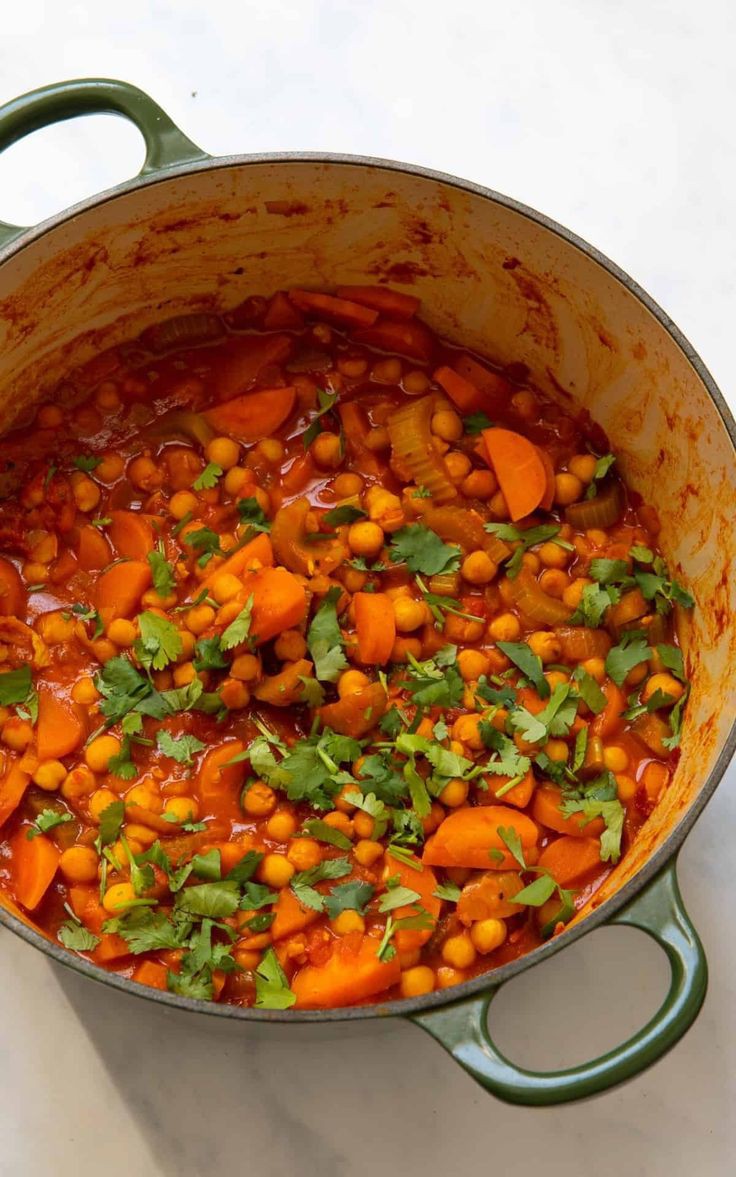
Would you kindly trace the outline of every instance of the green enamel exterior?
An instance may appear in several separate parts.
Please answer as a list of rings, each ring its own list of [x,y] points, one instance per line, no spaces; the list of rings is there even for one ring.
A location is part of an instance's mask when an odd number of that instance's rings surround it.
[[[539,1073],[517,1067],[494,1047],[487,1026],[488,1009],[498,986],[476,996],[404,1015],[431,1034],[484,1088],[506,1102],[534,1106],[549,1106],[592,1096],[638,1074],[676,1044],[695,1020],[706,994],[707,966],[701,942],[685,911],[678,888],[674,857],[634,899],[610,919],[609,923],[637,927],[652,937],[666,952],[671,966],[671,984],[663,1005],[642,1030],[620,1046],[593,1061],[563,1071]],[[26,135],[51,124],[89,113],[116,113],[128,119],[142,132],[147,154],[139,175],[143,178],[179,165],[205,161],[211,158],[181,132],[161,108],[138,87],[111,79],[86,79],[57,83],[31,92],[8,103],[0,112],[0,152]],[[27,228],[0,222],[0,248],[22,235]],[[75,968],[67,953],[52,949],[50,953]],[[318,1020],[331,1021],[344,1012],[327,1010]],[[161,995],[152,990],[149,1000],[161,1000]]]
[[[99,113],[114,113],[129,119],[140,131],[145,141],[146,155],[139,176],[146,176],[170,167],[211,158],[180,131],[165,112],[147,95],[135,86],[112,79],[84,79],[63,82],[32,91],[8,103],[0,113],[0,152],[30,133],[52,124],[80,116]],[[0,246],[7,244],[23,233],[26,227],[0,223]]]
[[[603,1091],[640,1073],[674,1046],[693,1023],[703,1003],[707,987],[707,964],[702,944],[684,908],[677,881],[675,860],[668,864],[636,898],[610,920],[610,924],[637,927],[652,937],[667,954],[671,971],[671,984],[662,1006],[642,1030],[621,1045],[594,1060],[566,1070],[543,1073],[518,1068],[495,1047],[488,1030],[488,1009],[497,990],[412,1016],[411,1020],[431,1034],[486,1090],[509,1103],[536,1106],[548,1106],[581,1099]]]

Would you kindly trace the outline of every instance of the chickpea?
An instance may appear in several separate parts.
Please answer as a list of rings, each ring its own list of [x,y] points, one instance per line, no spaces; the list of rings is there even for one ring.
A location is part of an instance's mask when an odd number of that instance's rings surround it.
[[[534,394],[528,390],[520,390],[511,397],[511,405],[516,412],[524,421],[532,421],[538,413],[538,401]]]
[[[376,864],[379,859],[383,856],[384,849],[381,843],[371,839],[363,838],[356,843],[353,853],[356,860],[361,866],[368,868]]]
[[[168,508],[170,514],[176,519],[180,521],[186,516],[194,512],[198,505],[198,501],[196,497],[192,492],[185,490],[180,490],[173,494],[169,501]]]
[[[267,438],[260,441],[255,448],[255,452],[265,461],[273,465],[279,464],[283,459],[285,454],[285,450],[282,442],[277,439],[271,438]]]
[[[439,794],[439,799],[442,804],[449,808],[455,808],[464,804],[467,799],[469,791],[469,787],[468,782],[458,779],[451,779]]]
[[[258,877],[262,883],[277,890],[283,889],[289,882],[295,872],[295,868],[287,858],[279,854],[267,853],[258,867]]]
[[[631,801],[634,797],[637,791],[637,782],[631,777],[624,774],[616,774],[616,786],[618,799],[623,803]]]
[[[197,820],[198,812],[198,803],[194,798],[182,795],[168,798],[164,804],[164,813],[172,816],[180,823],[192,822]]]
[[[36,418],[38,426],[43,429],[54,429],[59,427],[62,423],[64,418],[62,410],[56,405],[48,404],[39,407]]]
[[[35,770],[32,777],[35,784],[46,791],[53,792],[59,789],[67,775],[67,770],[60,760],[47,760],[41,762]]]
[[[232,677],[247,682],[254,682],[259,678],[261,670],[259,658],[251,653],[246,653],[237,656],[233,661],[231,665],[230,672]]]
[[[343,460],[341,441],[339,436],[333,432],[323,431],[315,438],[310,448],[311,455],[319,468],[328,470],[338,468]]]
[[[427,621],[427,608],[425,603],[414,599],[408,596],[399,596],[393,600],[393,606],[396,628],[399,633],[412,633]]]
[[[629,758],[624,749],[616,745],[604,746],[603,756],[604,766],[609,770],[615,774],[624,773],[628,766],[629,762]]]
[[[476,958],[476,948],[469,934],[464,932],[448,937],[442,947],[442,959],[446,964],[455,969],[466,969],[474,963]]]
[[[133,887],[131,883],[124,882],[113,884],[108,888],[102,901],[103,906],[107,912],[113,915],[118,915],[125,910],[134,904],[137,898]]]
[[[550,541],[541,545],[537,554],[541,564],[548,568],[559,569],[564,569],[567,565],[570,559],[571,553],[566,550],[558,544]]]
[[[449,475],[452,481],[457,485],[463,482],[471,469],[471,461],[465,454],[455,451],[450,451],[445,458],[445,464]]]
[[[568,755],[568,747],[564,740],[558,739],[550,739],[544,746],[542,750],[552,761],[563,763],[567,761]]]
[[[575,476],[584,484],[588,484],[593,481],[597,464],[597,459],[592,454],[580,454],[572,457],[568,463],[568,471]]]
[[[490,663],[488,657],[482,651],[471,649],[462,649],[457,656],[457,665],[464,682],[476,682],[483,675],[488,673]]]
[[[296,630],[287,630],[278,636],[274,644],[274,652],[281,661],[297,661],[305,657],[307,650],[307,644],[303,635]]]
[[[494,521],[501,521],[509,519],[510,515],[507,503],[502,492],[498,490],[489,498],[489,510],[491,517]]]
[[[474,585],[484,585],[490,583],[498,573],[498,565],[482,550],[476,550],[467,555],[461,564],[461,573],[465,580]]]
[[[338,371],[349,379],[356,379],[364,375],[368,367],[368,363],[366,359],[358,357],[349,357],[338,360],[337,366]]]
[[[418,659],[421,657],[422,649],[422,644],[419,638],[407,636],[397,636],[391,651],[390,659],[392,662],[405,663],[409,661],[409,656]]]
[[[93,882],[97,879],[98,871],[98,856],[93,848],[85,846],[72,846],[62,852],[59,862],[59,867],[63,876],[68,883],[76,884]]]
[[[75,632],[75,621],[71,618],[65,619],[61,611],[53,611],[38,618],[35,626],[46,645],[55,645],[73,639]]]
[[[65,778],[61,786],[60,793],[68,800],[78,801],[81,797],[91,794],[96,789],[97,783],[95,776],[85,764],[71,770]]]
[[[205,632],[213,623],[215,619],[215,611],[210,605],[202,604],[189,609],[184,616],[184,622],[188,630],[195,635],[198,636]]]
[[[266,825],[266,832],[269,838],[275,841],[283,843],[288,842],[296,831],[297,827],[297,821],[294,815],[287,810],[277,810],[269,819]]]
[[[105,788],[95,790],[89,797],[88,807],[91,820],[96,823],[99,823],[102,813],[112,804],[118,800],[117,795],[109,789]]]
[[[606,675],[604,659],[598,657],[594,657],[585,660],[580,664],[582,669],[600,684],[604,682]]]
[[[221,573],[214,578],[209,593],[218,604],[223,604],[237,597],[241,592],[243,588],[242,582],[235,576],[229,573]]]
[[[231,437],[220,436],[212,439],[205,448],[205,454],[208,461],[220,467],[224,471],[229,470],[237,465],[240,455],[240,446]]]
[[[562,599],[564,604],[573,609],[577,609],[580,604],[583,594],[585,588],[593,582],[589,578],[581,577],[577,577],[563,592]]]
[[[144,454],[131,460],[127,468],[128,477],[134,486],[149,492],[153,491],[163,484],[163,474],[151,457]]]
[[[103,774],[109,770],[109,763],[111,759],[119,754],[121,745],[118,738],[108,734],[97,736],[86,748],[84,753],[86,765],[94,772]]]
[[[449,988],[459,984],[465,980],[466,974],[461,970],[446,966],[436,969],[436,979],[437,987],[441,989]]]
[[[222,484],[227,494],[234,497],[244,492],[245,488],[252,480],[252,471],[238,466],[234,466],[226,472]],[[244,493],[244,497],[248,497]]]
[[[150,812],[158,814],[162,811],[163,803],[157,790],[149,783],[142,782],[130,788],[125,795],[126,805],[134,805]],[[153,778],[147,778],[150,783]]]
[[[355,669],[349,669],[340,674],[337,685],[338,697],[343,698],[362,690],[371,683],[368,676],[359,670]]]
[[[463,427],[462,420],[458,414],[452,410],[444,410],[434,413],[431,419],[431,432],[445,442],[456,442],[463,436]]]
[[[365,444],[370,451],[379,452],[390,448],[390,438],[387,429],[382,425],[370,430],[365,437]]]
[[[660,673],[651,675],[642,691],[642,701],[647,704],[658,691],[663,693],[668,697],[663,706],[669,706],[677,702],[684,695],[685,686],[669,673]]]
[[[561,570],[553,568],[547,568],[541,575],[539,580],[540,586],[547,594],[561,600],[564,590],[570,585],[570,580],[567,574]]]
[[[197,676],[197,671],[192,661],[188,661],[176,666],[173,672],[172,679],[174,685],[178,688],[189,685]],[[168,689],[168,687],[156,682],[157,690]],[[168,671],[164,672],[168,674]]]
[[[531,649],[541,660],[543,664],[559,662],[562,655],[561,643],[554,633],[547,631],[535,631],[529,635],[527,642]]]
[[[106,485],[110,485],[122,476],[124,469],[124,460],[120,455],[112,453],[105,453],[101,461],[94,471],[96,479]]]
[[[562,472],[555,475],[555,490],[554,501],[559,505],[568,505],[579,500],[583,491],[583,483],[574,474]]]
[[[340,937],[355,932],[365,932],[365,922],[362,916],[356,911],[348,909],[342,912],[334,919],[330,921],[330,926],[333,932]]]
[[[521,625],[517,617],[510,612],[501,614],[492,620],[487,627],[489,637],[494,641],[513,642],[518,640],[521,635]]]
[[[137,638],[138,634],[138,629],[135,623],[125,618],[114,619],[108,626],[107,631],[108,638],[118,646],[125,648],[131,647]]]
[[[474,948],[483,955],[493,952],[504,943],[507,933],[507,928],[504,921],[496,918],[489,918],[473,923],[470,928],[469,935]]]
[[[402,370],[401,361],[393,357],[377,361],[373,366],[371,370],[371,379],[382,383],[395,384],[401,380]]]
[[[402,383],[405,392],[410,395],[420,395],[426,392],[430,385],[430,381],[427,375],[419,369],[415,369],[405,374]]]
[[[336,830],[352,840],[354,833],[353,821],[345,813],[335,810],[326,814],[323,819],[325,824]]]
[[[77,508],[82,512],[87,513],[93,510],[98,506],[101,496],[101,491],[94,481],[83,474],[79,477],[72,478],[72,492]]]
[[[495,476],[490,470],[486,471],[478,469],[468,473],[461,484],[461,490],[466,497],[484,500],[490,498],[499,489]]]
[[[351,524],[348,533],[348,543],[353,554],[371,558],[377,556],[384,544],[384,532],[377,523],[370,521],[359,521]]]
[[[332,485],[335,494],[340,498],[348,498],[356,496],[362,492],[364,485],[364,481],[360,474],[349,472],[339,474],[335,479]]]
[[[460,716],[454,721],[451,732],[453,738],[474,751],[479,751],[483,749],[484,745],[479,729],[481,718],[478,714],[466,714]]]
[[[16,716],[12,716],[4,722],[2,729],[2,741],[14,751],[24,751],[33,740],[33,727],[28,721]]]
[[[244,793],[242,799],[242,808],[247,815],[254,817],[260,817],[270,815],[276,807],[277,799],[275,791],[262,780],[256,780]]]

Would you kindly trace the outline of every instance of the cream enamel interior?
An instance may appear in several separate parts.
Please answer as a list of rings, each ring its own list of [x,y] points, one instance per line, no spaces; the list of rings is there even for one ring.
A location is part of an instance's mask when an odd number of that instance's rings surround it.
[[[60,222],[0,264],[0,427],[6,429],[32,404],[49,396],[67,372],[108,346],[137,335],[145,326],[182,311],[233,306],[247,295],[296,285],[311,287],[385,280],[422,298],[424,318],[438,331],[500,361],[524,360],[542,389],[585,406],[610,435],[629,483],[658,509],[664,524],[663,545],[674,572],[693,590],[698,608],[683,634],[693,687],[676,779],[634,848],[593,901],[596,905],[632,876],[687,812],[722,750],[736,715],[736,584],[733,579],[736,470],[733,445],[713,399],[683,351],[642,302],[606,269],[553,231],[506,205],[439,179],[365,163],[284,160],[232,162],[190,171],[119,193]]]

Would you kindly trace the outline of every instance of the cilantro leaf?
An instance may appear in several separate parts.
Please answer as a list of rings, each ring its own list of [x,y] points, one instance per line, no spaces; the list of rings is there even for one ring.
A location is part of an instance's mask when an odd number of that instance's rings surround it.
[[[141,636],[136,642],[134,647],[137,656],[143,666],[155,670],[162,670],[171,662],[176,660],[183,648],[181,636],[174,624],[166,618],[145,610],[138,618]]]
[[[39,813],[34,822],[32,827],[27,831],[26,839],[31,840],[36,837],[52,830],[58,826],[69,822],[73,820],[73,815],[67,812],[50,809],[45,809]]]
[[[421,524],[410,524],[395,532],[392,538],[390,557],[394,563],[405,562],[411,572],[424,574],[430,576],[445,572],[453,572],[458,570],[460,563],[460,552],[458,548],[444,543],[437,534]]]
[[[411,694],[413,703],[422,710],[435,706],[449,709],[459,706],[463,696],[464,682],[455,665],[456,655],[456,647],[452,646],[439,651],[433,658],[420,663],[410,655],[407,667],[408,678],[399,684]]]
[[[220,639],[221,650],[230,650],[248,639],[250,635],[254,597],[251,593],[246,603],[235,618],[224,631]]]
[[[549,874],[543,874],[513,896],[513,902],[536,907],[542,906],[552,895],[555,891],[557,886],[553,877]]]
[[[191,924],[186,922],[173,923],[164,913],[154,911],[149,908],[133,908],[105,925],[105,931],[113,931],[125,939],[131,952],[136,955],[146,952],[172,950],[182,947],[191,931]]]
[[[591,561],[589,571],[590,577],[604,586],[630,580],[627,561],[620,559],[596,558]]]
[[[30,666],[26,664],[18,669],[7,671],[0,674],[0,705],[5,706],[22,703],[27,700],[32,690],[32,678]]]
[[[612,648],[607,655],[605,664],[606,674],[620,687],[632,669],[643,662],[648,661],[651,655],[651,650],[643,636],[637,631],[633,631],[624,635],[620,644]]]
[[[199,638],[195,646],[194,664],[195,670],[225,669],[229,664],[222,652],[219,635],[208,638]]]
[[[226,881],[242,886],[252,878],[258,866],[263,858],[263,853],[250,850],[237,862],[228,873],[226,877]]]
[[[101,812],[98,830],[99,846],[104,847],[111,844],[117,840],[125,817],[125,807],[122,799],[113,802]]]
[[[220,536],[209,528],[203,527],[194,532],[187,533],[185,543],[200,553],[197,562],[200,567],[206,567],[212,556],[222,554]]]
[[[352,849],[352,841],[343,833],[319,818],[311,818],[305,821],[303,827],[305,834],[328,845],[332,845],[339,849],[348,850]]]
[[[315,675],[318,680],[329,682],[335,682],[342,671],[348,667],[348,662],[343,652],[344,640],[337,618],[337,604],[343,592],[339,586],[334,586],[326,594],[309,627],[307,638],[307,644],[315,666]]]
[[[433,893],[433,896],[442,900],[455,903],[459,900],[462,892],[460,887],[451,881],[447,881],[437,886]]]
[[[669,721],[672,735],[663,738],[662,743],[669,750],[673,750],[679,746],[685,705],[691,688],[687,687],[684,693],[671,710],[669,717]]]
[[[484,412],[475,412],[463,418],[463,428],[466,435],[473,436],[480,434],[484,430],[493,427],[493,423]]]
[[[86,473],[90,473],[102,463],[102,458],[90,455],[75,456],[72,460],[73,464],[77,469]]]
[[[352,881],[340,884],[333,888],[329,894],[324,897],[324,905],[328,918],[333,920],[342,912],[346,910],[353,910],[363,915],[374,893],[374,889],[371,884],[358,880]]]
[[[175,909],[190,915],[214,918],[225,918],[234,914],[239,904],[237,886],[231,881],[205,883],[185,888],[176,895]]]
[[[381,838],[385,832],[389,821],[389,812],[385,804],[373,793],[361,794],[356,787],[356,791],[345,794],[345,799],[370,816],[374,819],[373,839],[377,840]]]
[[[80,952],[91,952],[100,944],[100,937],[94,934],[81,924],[70,919],[61,924],[57,932],[57,937],[64,947],[70,950]]]
[[[157,594],[164,598],[173,594],[176,588],[176,581],[173,567],[166,559],[163,553],[157,549],[147,553],[147,560],[151,568],[154,588]]]
[[[658,644],[656,647],[657,652],[664,667],[682,682],[686,681],[683,656],[682,651],[679,647],[667,644]]]
[[[387,913],[403,906],[407,906],[415,904],[421,899],[421,894],[410,888],[401,885],[397,885],[393,887],[389,887],[379,900],[378,907],[378,911],[383,914]]]
[[[206,489],[212,489],[216,486],[218,479],[223,475],[223,468],[215,463],[209,462],[192,484],[193,490],[200,491]]]
[[[324,910],[324,896],[315,890],[315,884],[330,879],[337,879],[351,873],[352,868],[348,859],[343,857],[324,860],[308,870],[298,872],[292,876],[289,884],[295,896],[302,905],[318,911]]]
[[[576,682],[579,695],[594,715],[599,714],[608,703],[605,695],[598,683],[590,674],[578,666],[575,671],[573,676]]]
[[[273,905],[278,899],[278,893],[269,889],[267,886],[260,884],[248,881],[243,886],[244,893],[239,905],[241,910],[257,910],[263,907]]]
[[[580,603],[570,619],[571,625],[581,625],[591,628],[599,627],[608,608],[620,599],[620,590],[611,584],[603,588],[598,584],[594,583],[585,586],[582,593]]]
[[[323,521],[329,525],[334,527],[345,524],[350,524],[360,519],[366,518],[366,512],[360,508],[350,504],[343,505],[334,507],[323,516]]]
[[[256,1000],[255,1004],[257,1008],[282,1010],[289,1008],[295,1004],[296,997],[289,987],[287,979],[274,949],[270,947],[265,953],[255,972],[256,992]]]
[[[536,719],[544,725],[549,735],[553,737],[561,737],[567,735],[577,713],[578,699],[573,692],[570,684],[558,684],[554,689],[551,697],[545,708],[537,714]]]
[[[526,869],[527,865],[524,857],[523,848],[518,833],[512,826],[508,827],[503,827],[499,826],[497,832],[499,837],[513,857],[522,869]]]
[[[185,734],[175,737],[168,731],[161,729],[156,734],[157,746],[162,753],[178,763],[188,765],[192,764],[194,755],[204,750],[207,745],[192,735]]]
[[[221,855],[219,849],[213,848],[205,854],[195,854],[191,861],[192,873],[209,881],[220,881],[221,877]]]
[[[518,668],[532,683],[541,698],[547,698],[550,694],[550,688],[545,678],[541,659],[534,653],[526,642],[498,642],[497,646]]]
[[[237,504],[237,508],[241,523],[246,524],[253,531],[264,532],[268,532],[271,526],[262,508],[255,497],[249,497],[238,500]]]
[[[319,409],[306,430],[303,435],[303,445],[306,451],[322,430],[321,418],[327,413],[334,408],[338,398],[338,394],[319,389],[317,393],[319,406]]]

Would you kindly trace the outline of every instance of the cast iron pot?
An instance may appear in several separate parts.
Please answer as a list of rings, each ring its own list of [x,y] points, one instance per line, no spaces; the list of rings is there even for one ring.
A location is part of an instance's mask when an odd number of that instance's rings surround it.
[[[733,579],[736,424],[704,364],[660,308],[622,271],[579,238],[538,213],[502,195],[454,177],[401,163],[347,155],[267,154],[213,159],[191,142],[144,92],[116,80],[82,80],[62,83],[20,97],[0,110],[0,150],[46,124],[93,112],[113,112],[131,119],[145,138],[146,158],[140,176],[30,229],[0,223],[0,430],[10,426],[20,410],[49,396],[65,372],[171,314],[232,307],[249,294],[287,287],[388,281],[419,296],[431,327],[503,362],[524,359],[536,384],[554,397],[586,406],[614,440],[626,478],[662,515],[667,560],[696,596],[697,608],[681,632],[693,686],[675,780],[624,861],[567,930],[527,956],[452,989],[388,1004],[313,1012],[263,1011],[196,1001],[140,986],[73,955],[37,932],[6,900],[1,922],[35,947],[88,977],[163,1004],[240,1021],[314,1022],[401,1016],[426,1029],[488,1090],[508,1102],[550,1105],[600,1092],[642,1071],[680,1039],[698,1015],[707,987],[704,951],[680,899],[675,872],[676,853],[727,767],[736,745],[736,583]],[[671,985],[662,1007],[638,1035],[584,1066],[542,1074],[518,1068],[498,1051],[488,1034],[487,1008],[501,985],[604,923],[639,927],[663,947],[671,966]]]

